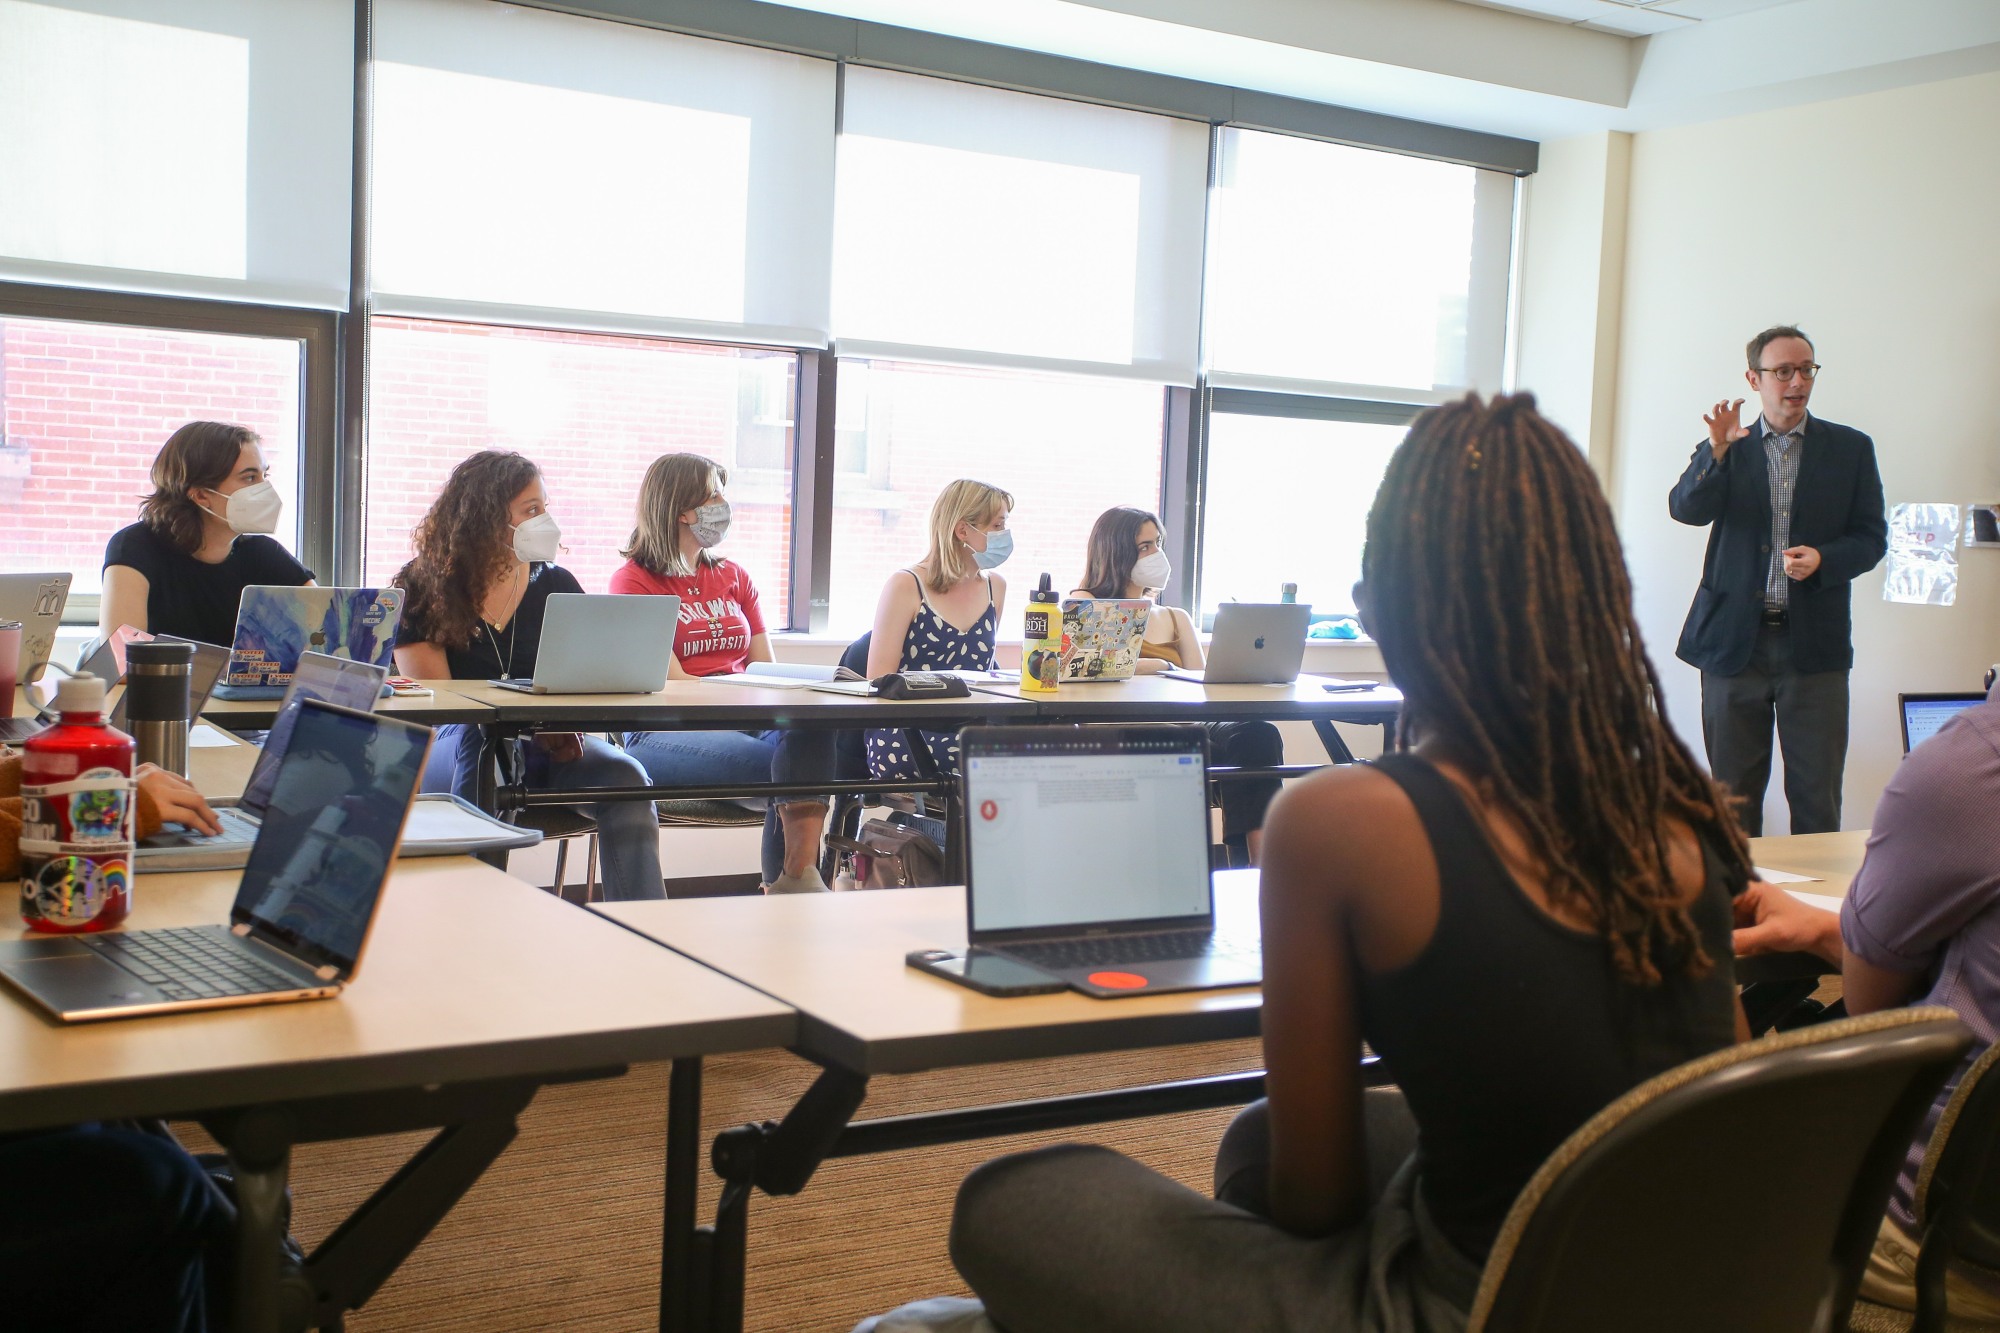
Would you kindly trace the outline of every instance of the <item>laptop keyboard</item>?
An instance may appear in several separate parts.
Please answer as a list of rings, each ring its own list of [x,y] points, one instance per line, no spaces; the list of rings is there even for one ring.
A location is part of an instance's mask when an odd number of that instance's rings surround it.
[[[175,825],[176,831],[169,842],[148,844],[182,847],[198,847],[225,844],[233,845],[255,843],[261,825],[252,818],[238,811],[236,807],[224,807],[215,811],[221,829],[220,833],[213,835],[204,834],[190,827]]]
[[[1064,969],[1161,962],[1254,953],[1255,949],[1235,945],[1206,930],[1186,930],[1141,934],[1082,937],[1060,940],[1008,944],[1005,951],[1046,969]]]
[[[186,927],[100,935],[83,941],[108,960],[149,983],[172,999],[196,999],[258,994],[302,989],[306,983],[257,962],[248,952],[219,937],[214,927]]]

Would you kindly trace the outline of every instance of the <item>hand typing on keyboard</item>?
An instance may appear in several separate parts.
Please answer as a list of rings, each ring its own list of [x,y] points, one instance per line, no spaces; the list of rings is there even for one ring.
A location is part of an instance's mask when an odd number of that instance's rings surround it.
[[[221,824],[215,812],[190,783],[176,775],[151,764],[141,764],[135,772],[139,795],[140,836],[148,836],[158,825],[170,823],[183,825],[193,832],[214,835],[221,833]]]

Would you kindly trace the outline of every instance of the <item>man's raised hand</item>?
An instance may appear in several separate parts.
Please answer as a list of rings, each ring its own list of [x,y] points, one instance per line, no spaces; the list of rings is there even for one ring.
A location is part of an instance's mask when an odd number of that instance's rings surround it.
[[[1708,428],[1712,452],[1719,462],[1732,444],[1748,435],[1748,428],[1742,425],[1740,419],[1740,409],[1744,400],[1740,398],[1735,400],[1724,400],[1717,403],[1711,414],[1705,414],[1703,419]]]

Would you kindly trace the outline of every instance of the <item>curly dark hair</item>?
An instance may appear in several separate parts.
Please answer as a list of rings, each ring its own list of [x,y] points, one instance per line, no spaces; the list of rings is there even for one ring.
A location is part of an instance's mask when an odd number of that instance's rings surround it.
[[[1672,879],[1665,820],[1684,820],[1725,862],[1748,875],[1748,845],[1722,794],[1667,722],[1659,679],[1633,615],[1630,580],[1608,502],[1581,451],[1519,394],[1483,403],[1476,395],[1423,413],[1395,452],[1369,515],[1363,562],[1369,629],[1421,729],[1445,739],[1523,831],[1529,848],[1546,869],[1549,900],[1595,920],[1619,976],[1633,983],[1657,984],[1667,970],[1700,977],[1713,965]]]
[[[261,435],[245,426],[209,421],[191,421],[174,430],[157,454],[150,469],[153,491],[142,500],[141,519],[175,549],[191,554],[201,549],[206,514],[188,493],[193,489],[213,489],[234,474],[242,448],[261,443]]]
[[[477,635],[485,592],[493,580],[505,573],[515,560],[509,536],[509,509],[513,499],[542,473],[534,463],[514,451],[483,450],[458,463],[425,516],[412,531],[413,557],[396,575],[392,583],[406,591],[404,616],[423,626],[428,641],[449,649],[467,647]]]

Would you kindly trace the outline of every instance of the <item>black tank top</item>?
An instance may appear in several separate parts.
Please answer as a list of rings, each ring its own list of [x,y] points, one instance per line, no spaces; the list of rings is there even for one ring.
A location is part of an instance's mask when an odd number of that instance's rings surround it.
[[[1400,1085],[1420,1129],[1418,1153],[1421,1189],[1434,1219],[1467,1255],[1483,1261],[1518,1193],[1553,1150],[1588,1118],[1631,1087],[1672,1067],[1734,1041],[1734,987],[1730,945],[1732,885],[1720,859],[1704,845],[1707,882],[1691,913],[1713,968],[1694,980],[1666,966],[1663,984],[1644,988],[1619,979],[1603,939],[1550,918],[1519,889],[1456,787],[1425,760],[1398,753],[1376,763],[1412,800],[1434,851],[1439,873],[1439,913],[1434,934],[1417,958],[1394,972],[1360,978],[1363,1033]]]

